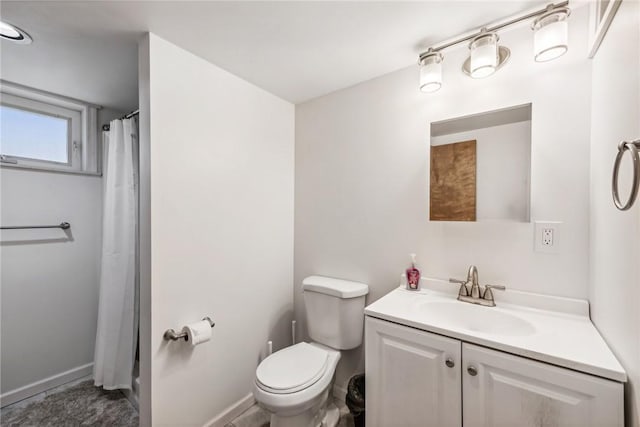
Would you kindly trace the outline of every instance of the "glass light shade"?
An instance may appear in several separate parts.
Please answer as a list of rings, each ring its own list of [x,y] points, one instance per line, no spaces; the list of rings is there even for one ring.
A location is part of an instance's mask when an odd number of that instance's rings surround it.
[[[499,62],[498,49],[498,36],[494,33],[486,33],[478,36],[470,43],[470,73],[472,78],[483,78],[493,74],[496,70]]]
[[[436,52],[426,55],[420,62],[420,90],[423,92],[434,92],[440,89],[442,82],[442,54]]]
[[[565,11],[559,11],[542,17],[534,23],[533,27],[534,31],[534,57],[536,62],[543,62],[552,60],[561,56],[568,51],[568,23],[566,19],[568,15]]]

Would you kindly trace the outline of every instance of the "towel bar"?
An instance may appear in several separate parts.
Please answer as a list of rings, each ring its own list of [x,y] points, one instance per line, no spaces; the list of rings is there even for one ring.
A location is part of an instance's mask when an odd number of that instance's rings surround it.
[[[38,225],[16,226],[1,226],[0,229],[30,229],[51,228],[59,228],[65,230],[70,228],[71,227],[70,223],[66,222],[62,222],[62,223],[55,225]]]

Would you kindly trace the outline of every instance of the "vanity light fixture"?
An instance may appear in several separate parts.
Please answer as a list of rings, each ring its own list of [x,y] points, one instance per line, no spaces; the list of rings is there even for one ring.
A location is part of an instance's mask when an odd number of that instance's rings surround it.
[[[490,33],[484,28],[480,34],[473,39],[469,46],[470,52],[470,75],[474,78],[484,78],[494,73],[498,65],[498,44],[499,36],[495,33]]]
[[[507,63],[511,53],[509,49],[498,44],[499,38],[497,31],[526,20],[534,19],[532,26],[534,33],[534,57],[536,62],[542,62],[554,59],[565,53],[568,49],[568,26],[567,19],[570,14],[567,0],[557,4],[550,4],[543,9],[511,18],[487,28],[482,28],[479,32],[466,35],[455,40],[431,47],[426,51],[419,55],[420,75],[420,90],[424,92],[434,92],[442,86],[442,64],[444,50],[462,43],[469,42],[470,55],[462,66],[462,71],[474,79],[484,78],[490,76]]]
[[[442,66],[443,56],[440,52],[436,52],[430,49],[428,51],[420,55],[420,90],[423,92],[434,92],[440,89],[442,82]]]
[[[544,62],[552,60],[561,56],[568,51],[568,24],[567,19],[570,14],[570,9],[566,7],[556,7],[549,5],[546,12],[536,18],[532,24],[532,28],[534,32],[534,57],[536,62]]]
[[[12,41],[18,44],[29,44],[32,42],[32,38],[23,30],[11,24],[1,21],[0,22],[0,38]]]

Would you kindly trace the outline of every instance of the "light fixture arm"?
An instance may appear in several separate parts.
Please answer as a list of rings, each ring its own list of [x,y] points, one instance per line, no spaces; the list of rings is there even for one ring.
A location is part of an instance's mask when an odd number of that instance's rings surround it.
[[[438,52],[453,46],[470,41],[479,35],[484,31],[489,32],[495,32],[504,28],[541,15],[546,14],[555,9],[560,8],[566,8],[570,1],[564,1],[556,4],[548,4],[545,8],[520,16],[511,19],[495,25],[491,27],[484,27],[479,31],[444,44],[438,45],[431,47],[426,51],[420,54],[419,58],[422,59],[427,53]]]

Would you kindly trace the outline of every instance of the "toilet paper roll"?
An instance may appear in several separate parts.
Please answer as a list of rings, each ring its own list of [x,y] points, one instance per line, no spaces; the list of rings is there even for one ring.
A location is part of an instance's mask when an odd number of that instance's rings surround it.
[[[212,330],[211,325],[206,319],[201,321],[192,323],[185,326],[182,331],[187,333],[188,338],[187,341],[191,346],[195,346],[210,340],[212,335]]]

